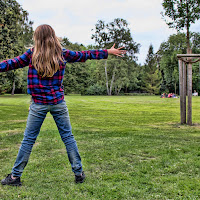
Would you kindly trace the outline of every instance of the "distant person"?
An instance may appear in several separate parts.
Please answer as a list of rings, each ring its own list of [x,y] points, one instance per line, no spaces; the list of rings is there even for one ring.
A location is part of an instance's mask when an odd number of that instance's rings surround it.
[[[172,94],[172,98],[178,98],[173,92]]]
[[[64,92],[62,83],[65,70],[66,63],[80,62],[84,62],[89,59],[106,59],[110,53],[111,54],[122,57],[126,52],[125,50],[120,50],[124,47],[116,48],[114,44],[111,49],[105,50],[100,50],[82,51],[80,52],[63,49],[52,27],[48,25],[41,25],[36,28],[33,36],[34,42],[34,48],[28,50],[22,55],[10,60],[6,60],[0,63],[0,72],[4,72],[15,69],[24,67],[29,65],[28,76],[28,92],[32,97],[32,102],[30,108],[23,140],[20,147],[17,158],[11,173],[0,182],[4,185],[13,185],[17,186],[21,185],[20,178],[26,165],[27,165],[32,148],[39,133],[42,124],[48,112],[52,114],[57,125],[59,132],[64,143],[65,144],[69,160],[73,171],[75,175],[75,183],[81,183],[85,180],[85,175],[82,168],[81,158],[79,154],[77,145],[72,132],[68,111],[64,97]]]
[[[163,93],[162,95],[161,93],[161,98],[165,98],[165,93]]]
[[[168,98],[171,98],[172,97],[172,93],[169,93],[168,96]]]
[[[194,96],[198,96],[198,91],[197,93],[195,89],[193,95]]]
[[[162,95],[161,93],[161,98],[166,98],[167,96],[166,95],[168,94],[163,93]]]

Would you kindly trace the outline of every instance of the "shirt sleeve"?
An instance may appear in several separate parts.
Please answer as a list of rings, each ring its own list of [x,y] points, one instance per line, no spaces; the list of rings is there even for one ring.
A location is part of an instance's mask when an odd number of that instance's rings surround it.
[[[64,50],[63,52],[63,56],[66,61],[70,63],[77,62],[84,62],[89,59],[107,59],[108,55],[108,54],[107,50],[97,50],[81,51],[76,51]]]
[[[10,70],[19,69],[17,68],[22,68],[28,65],[30,61],[31,51],[30,49],[23,54],[23,55],[16,57],[12,59],[5,60],[1,62],[0,63],[0,72],[6,72]]]

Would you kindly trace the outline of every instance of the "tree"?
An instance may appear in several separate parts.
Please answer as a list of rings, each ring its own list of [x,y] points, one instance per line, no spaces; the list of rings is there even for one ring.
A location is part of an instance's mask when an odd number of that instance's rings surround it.
[[[193,67],[193,78],[192,76],[193,82],[193,89],[199,92],[200,94],[200,62],[198,63],[194,63],[192,67]],[[198,54],[200,54],[200,33],[193,33],[195,32],[191,33],[191,44],[193,53]]]
[[[1,73],[0,76],[0,94],[2,94],[6,93],[9,88],[10,88],[10,84],[11,84],[7,77],[5,73]]]
[[[152,43],[149,47],[148,54],[147,53],[146,63],[144,67],[143,85],[143,90],[147,91],[148,93],[155,94],[159,94],[159,92],[161,84],[161,75],[159,70],[157,66],[158,66],[157,64],[155,55],[153,51],[153,47]]]
[[[76,63],[66,64],[66,71],[64,75],[63,84],[65,88],[65,92],[66,94],[70,93],[74,93],[85,94],[88,87],[88,81],[89,74],[87,70],[88,65],[87,61],[86,63]],[[64,48],[69,49],[75,51],[79,51],[86,50],[86,47],[82,44],[74,43],[70,42],[68,38],[64,37],[62,40],[62,45]]]
[[[100,60],[89,60],[91,61],[87,61],[87,67],[88,77],[87,75],[88,83],[88,87],[86,91],[86,94],[91,95],[106,95],[106,91],[105,80],[104,66],[104,61]],[[87,48],[91,49],[95,49],[90,46]]]
[[[32,37],[33,31],[32,26],[33,22],[28,20],[28,15],[27,11],[24,10],[16,0],[1,0],[0,3],[1,10],[0,11],[0,52],[1,52],[0,56],[0,60],[3,60],[15,57],[25,52],[25,46],[31,45],[32,41]],[[21,79],[22,79],[22,73],[17,73],[14,71],[16,70],[5,73],[7,74],[7,78],[12,78],[6,82],[12,81],[9,85],[13,88],[12,93],[13,95],[14,93],[15,83]],[[0,79],[3,75],[5,78],[5,75],[0,74]],[[17,75],[18,77],[15,76]]]
[[[174,92],[175,94],[175,87],[177,91],[178,85],[178,81],[176,78],[178,75],[178,63],[177,54],[183,54],[187,52],[186,38],[184,33],[177,33],[179,34],[174,34],[170,36],[166,42],[161,43],[158,53],[159,54],[161,58],[160,63],[160,68],[162,76],[163,81],[162,84],[162,91],[165,92]]]
[[[88,76],[89,76],[87,71],[86,68],[87,63],[69,63],[71,64],[66,64],[66,70],[63,81],[63,84],[65,88],[65,92],[66,94],[70,93],[74,93],[83,94],[85,93],[88,86]]]
[[[170,36],[166,42],[161,43],[158,53],[159,54],[161,58],[160,63],[160,68],[162,76],[163,81],[162,84],[162,91],[169,92],[176,92],[179,86],[178,83],[179,76],[178,69],[178,64],[177,54],[185,54],[187,50],[186,39],[186,34],[184,33],[177,33],[179,34],[174,34]],[[200,51],[199,45],[200,43],[200,33],[190,33],[191,37],[190,44],[191,47],[193,52],[198,54]],[[193,64],[193,89],[194,87],[197,91],[198,89],[198,84],[200,85],[198,81],[199,77],[199,65],[200,64],[197,63]]]
[[[114,43],[118,46],[123,46],[127,51],[128,52],[126,57],[125,57],[124,61],[118,61],[118,63],[130,60],[137,60],[135,53],[138,53],[140,45],[133,41],[127,21],[123,19],[118,18],[113,21],[114,22],[106,23],[100,19],[95,26],[95,32],[96,33],[92,34],[92,37],[98,45],[99,48],[104,48],[106,49],[111,47]],[[115,65],[112,70],[111,77],[108,73],[108,63],[106,60],[104,63],[105,79],[107,91],[107,94],[110,95],[112,94],[113,86],[121,88],[122,83],[118,81],[116,82],[115,84],[116,78],[117,66]],[[118,82],[119,86],[116,86],[117,82]],[[122,64],[121,67],[123,67]]]
[[[187,32],[186,36],[187,40],[187,48],[188,54],[190,51],[190,27],[193,22],[194,24],[196,20],[200,19],[200,0],[164,0],[162,4],[163,7],[165,11],[162,15],[164,18],[164,15],[172,19],[170,20],[172,21],[165,20],[167,24],[168,24],[170,28],[175,28],[179,31],[183,29],[184,28],[186,28]]]
[[[92,40],[93,38],[100,48],[110,48],[115,42],[116,46],[123,46],[127,51],[128,52],[127,55],[135,59],[136,59],[135,54],[139,52],[139,48],[140,44],[138,44],[135,42],[134,42],[130,32],[130,30],[128,27],[128,23],[126,20],[118,18],[115,18],[113,22],[107,23],[101,20],[99,20],[95,26],[95,32],[96,33],[92,34]]]

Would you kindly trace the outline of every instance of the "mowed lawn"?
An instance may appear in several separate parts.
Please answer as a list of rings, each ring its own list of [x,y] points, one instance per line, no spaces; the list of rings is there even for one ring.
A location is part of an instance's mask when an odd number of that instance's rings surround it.
[[[74,135],[77,142],[82,159],[84,170],[87,177],[85,183],[76,185],[74,182],[74,177],[67,156],[64,145],[61,140],[52,116],[48,114],[45,120],[32,152],[29,162],[22,176],[23,186],[19,187],[0,186],[0,199],[10,200],[14,199],[59,200],[65,199],[74,200],[90,200],[103,199],[107,200],[114,199],[124,200],[135,199],[200,199],[200,97],[193,97],[193,120],[194,126],[180,125],[179,103],[179,99],[162,99],[158,96],[144,97],[135,96],[131,97],[125,96],[116,97],[100,96],[66,96],[65,98],[68,106]],[[16,95],[13,97],[9,95],[0,96],[0,179],[4,178],[10,171],[15,161],[26,124],[30,99],[29,95]]]

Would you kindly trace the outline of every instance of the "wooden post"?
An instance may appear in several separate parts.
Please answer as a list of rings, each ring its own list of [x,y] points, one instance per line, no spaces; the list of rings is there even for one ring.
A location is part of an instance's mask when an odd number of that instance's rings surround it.
[[[187,123],[188,125],[192,125],[192,65],[190,62],[188,65],[188,71],[187,69],[188,73],[188,91],[187,89],[188,97],[188,110],[187,119]]]
[[[179,86],[180,100],[180,110],[181,124],[185,123],[184,122],[183,109],[183,64],[182,60],[179,59]]]
[[[200,60],[199,62],[199,87],[200,85]]]
[[[189,95],[188,96],[188,100],[187,119],[187,124],[191,126],[192,124],[192,63],[199,62],[200,60],[200,54],[192,54],[191,48],[187,53],[189,54],[177,54],[178,59],[179,63],[179,81],[180,99],[180,106],[181,120],[181,124],[182,124],[186,123],[186,95]],[[187,66],[186,68],[186,63],[188,63]],[[198,60],[193,60],[193,59],[197,59]],[[187,90],[187,94],[186,93]]]
[[[183,111],[182,110],[183,114],[183,118],[182,121],[183,119],[183,124],[186,124],[186,102],[187,88],[187,83],[186,85],[187,81],[187,75],[186,64],[187,63],[183,62],[183,71],[182,69],[183,73],[182,75],[183,83],[183,99],[182,97],[183,103],[182,107]]]
[[[187,124],[191,126],[192,124],[192,64],[193,63],[189,62],[193,60],[189,58],[186,59],[189,61],[188,66],[188,72],[187,70],[188,76],[188,91],[187,89],[188,97],[188,109],[187,120]],[[192,49],[188,48],[190,49],[187,49],[187,54],[192,54]]]

